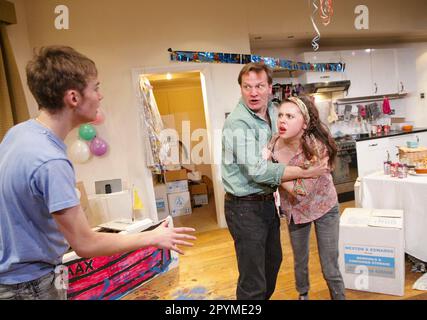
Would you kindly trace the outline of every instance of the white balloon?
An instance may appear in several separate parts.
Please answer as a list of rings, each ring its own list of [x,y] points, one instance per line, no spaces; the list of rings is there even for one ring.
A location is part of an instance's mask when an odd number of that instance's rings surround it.
[[[89,160],[90,156],[90,150],[87,144],[84,142],[80,140],[76,140],[71,146],[69,151],[69,155],[72,161],[75,162],[80,163],[84,163]]]

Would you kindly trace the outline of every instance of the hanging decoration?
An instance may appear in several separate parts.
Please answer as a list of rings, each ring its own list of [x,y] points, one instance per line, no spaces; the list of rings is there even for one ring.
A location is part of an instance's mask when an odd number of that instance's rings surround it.
[[[95,125],[99,125],[103,123],[105,119],[105,115],[101,107],[100,106],[97,110],[97,112],[95,120],[89,124]]]
[[[90,157],[90,151],[88,145],[83,141],[79,139],[77,139],[71,146],[69,152],[70,157],[73,162],[80,163],[80,164],[84,163],[88,161]]]
[[[105,120],[105,115],[102,109],[98,107],[97,114],[95,120],[90,123],[83,124],[79,127],[78,134],[78,139],[71,145],[69,153],[71,160],[77,163],[81,164],[86,162],[91,158],[91,154],[98,157],[102,156],[106,154],[108,150],[108,146],[107,142],[98,136],[94,125],[98,125],[102,124]]]
[[[79,137],[87,141],[89,141],[93,139],[96,135],[96,131],[94,127],[90,124],[84,124],[79,127]]]
[[[257,55],[221,53],[193,51],[175,51],[169,48],[170,56],[171,61],[184,62],[207,63],[221,63],[244,64],[252,62],[263,62],[275,71],[303,71],[326,72],[326,71],[333,72],[344,72],[345,68],[345,64],[341,62],[333,63],[310,63],[298,62],[277,58],[269,57],[265,57]]]
[[[108,146],[106,142],[102,139],[98,137],[96,137],[91,141],[90,146],[90,150],[92,154],[96,156],[100,156],[104,155],[107,151],[108,150]]]
[[[320,0],[320,16],[322,20],[322,24],[325,26],[329,25],[333,15],[333,11],[332,0]]]
[[[167,155],[170,149],[169,143],[162,140],[162,136],[161,134],[164,127],[156,102],[149,79],[144,76],[140,76],[139,87],[139,106],[138,110],[142,134],[142,144],[145,149],[146,164],[154,174],[161,174],[165,168]]]
[[[310,18],[316,34],[312,41],[312,46],[314,51],[317,51],[319,48],[320,35],[321,35],[319,30],[315,21],[315,15],[318,10],[323,25],[326,26],[330,24],[333,14],[333,9],[332,0],[320,0],[320,12],[319,9],[318,0],[308,0],[310,8],[314,9],[311,13]]]
[[[316,51],[319,49],[320,34],[320,32],[318,28],[314,19],[314,17],[316,13],[318,10],[317,0],[309,0],[309,4],[314,8],[312,12],[310,17],[311,21],[316,33],[316,36],[313,38],[312,43],[313,50]]]

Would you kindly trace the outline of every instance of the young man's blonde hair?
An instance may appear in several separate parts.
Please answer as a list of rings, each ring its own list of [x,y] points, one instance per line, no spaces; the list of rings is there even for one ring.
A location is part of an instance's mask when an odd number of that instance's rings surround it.
[[[63,101],[64,95],[67,90],[76,90],[82,94],[88,83],[89,79],[97,77],[97,69],[93,61],[70,47],[62,46],[50,46],[43,47],[36,53],[31,61],[26,65],[27,83],[38,104],[39,109],[46,109],[52,113],[62,109],[64,105]]]
[[[265,71],[267,75],[268,83],[270,86],[273,82],[272,77],[272,71],[265,63],[261,62],[257,63],[249,63],[244,66],[240,72],[238,78],[238,82],[241,87],[242,81],[243,74],[244,75],[249,74],[249,72],[262,73],[260,72]]]

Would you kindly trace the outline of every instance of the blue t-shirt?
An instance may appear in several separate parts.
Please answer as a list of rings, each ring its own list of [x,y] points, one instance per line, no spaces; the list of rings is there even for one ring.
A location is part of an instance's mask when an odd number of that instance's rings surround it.
[[[75,175],[73,167],[66,154],[66,144],[52,132],[34,120],[29,120],[10,129],[0,144],[0,284],[14,284],[34,280],[52,271],[56,265],[61,264],[62,257],[69,247],[63,235],[59,230],[52,214],[60,210],[78,205],[79,201],[75,189]]]

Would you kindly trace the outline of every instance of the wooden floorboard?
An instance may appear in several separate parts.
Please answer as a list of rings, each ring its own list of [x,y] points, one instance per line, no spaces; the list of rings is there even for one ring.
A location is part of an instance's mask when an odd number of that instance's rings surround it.
[[[194,247],[184,249],[186,254],[180,257],[178,267],[156,278],[128,295],[123,299],[138,300],[155,300],[159,299],[178,300],[224,300],[235,299],[235,292],[238,273],[233,241],[227,229],[217,229],[213,199],[210,198],[210,205],[195,209],[191,215],[174,219],[175,225],[184,225],[193,226],[198,229],[196,242]],[[280,269],[276,290],[271,299],[282,300],[297,299],[297,293],[295,288],[292,253],[286,223],[282,221],[281,231],[283,254],[283,262]],[[411,265],[407,260],[406,267],[405,294],[403,297],[351,290],[346,290],[347,300],[372,300],[427,299],[427,293],[423,291],[413,290],[412,285],[423,274],[411,272]],[[313,230],[311,234],[309,263],[310,277],[310,299],[315,300],[330,300],[328,289],[321,272],[315,236]],[[341,212],[347,207],[354,207],[354,201],[340,204]]]

